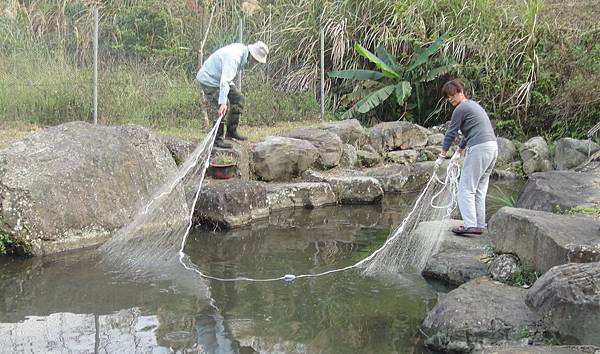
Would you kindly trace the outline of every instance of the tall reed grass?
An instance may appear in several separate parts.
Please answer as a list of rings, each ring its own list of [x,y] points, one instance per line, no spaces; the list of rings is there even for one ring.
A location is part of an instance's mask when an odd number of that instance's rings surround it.
[[[460,64],[452,75],[467,80],[472,96],[486,106],[502,135],[522,137],[535,134],[580,136],[592,126],[600,113],[600,72],[597,68],[600,56],[598,27],[562,28],[545,13],[543,0],[499,1],[495,0],[281,0],[276,2],[264,0],[117,0],[95,1],[34,0],[26,1],[8,0],[0,9],[0,44],[3,82],[0,86],[4,119],[22,117],[23,112],[32,112],[30,118],[51,124],[61,119],[88,115],[89,95],[85,89],[89,83],[88,67],[90,59],[91,6],[99,6],[101,19],[101,108],[106,122],[137,121],[151,122],[174,121],[197,115],[194,75],[200,61],[198,50],[213,10],[215,14],[204,51],[205,57],[220,46],[237,40],[239,17],[244,18],[244,41],[264,40],[272,46],[268,66],[255,75],[257,92],[265,92],[265,97],[254,97],[261,107],[272,96],[285,100],[286,95],[277,96],[276,92],[305,92],[311,108],[317,95],[319,58],[319,29],[323,28],[326,35],[326,70],[334,70],[364,67],[368,64],[358,59],[351,46],[357,41],[370,50],[382,45],[402,61],[444,32],[450,35],[439,55],[450,57]],[[447,76],[422,89],[427,114],[414,118],[423,125],[437,124],[447,119],[449,109],[439,98],[439,87]],[[339,102],[339,95],[351,89],[340,82],[327,80],[326,85],[333,107]],[[49,81],[69,84],[55,87],[55,93],[38,88]],[[10,69],[16,55],[32,68]],[[36,73],[34,67],[44,60],[47,70]],[[41,57],[32,47],[39,47],[46,55]],[[399,117],[398,112],[389,112],[389,117]],[[299,104],[287,102],[283,105],[292,107]],[[22,87],[13,92],[7,86]],[[137,112],[131,112],[133,106],[140,106]]]

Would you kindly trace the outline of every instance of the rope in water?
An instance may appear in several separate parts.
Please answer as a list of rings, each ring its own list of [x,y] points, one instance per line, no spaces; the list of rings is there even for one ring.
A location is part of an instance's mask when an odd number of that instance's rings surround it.
[[[451,160],[446,170],[446,175],[443,182],[438,175],[439,167],[436,165],[432,174],[425,187],[417,199],[412,210],[404,219],[401,225],[391,237],[387,239],[384,244],[367,257],[354,264],[341,268],[334,269],[318,273],[294,275],[295,274],[286,274],[280,277],[268,278],[256,278],[242,277],[224,278],[213,276],[206,274],[192,264],[190,265],[186,264],[187,257],[183,250],[192,225],[192,219],[194,211],[200,192],[206,169],[208,167],[209,159],[207,159],[205,164],[195,197],[191,207],[188,226],[184,235],[179,252],[179,261],[185,269],[192,271],[204,278],[218,281],[227,282],[245,281],[254,282],[292,281],[296,279],[305,278],[313,278],[344,271],[356,268],[371,260],[384,249],[400,235],[401,235],[406,223],[415,211],[420,202],[433,182],[438,182],[444,186],[440,191],[433,196],[430,202],[430,206],[434,208],[446,208],[449,217],[456,207],[456,201],[454,197],[456,195],[457,183],[460,172],[458,164],[453,160]],[[434,203],[435,199],[446,190],[449,190],[453,197],[449,204],[440,206]],[[220,123],[222,117],[219,117],[214,127],[209,133],[209,147],[208,156],[210,156],[216,135],[216,130]],[[193,165],[196,165],[201,154],[198,154]]]

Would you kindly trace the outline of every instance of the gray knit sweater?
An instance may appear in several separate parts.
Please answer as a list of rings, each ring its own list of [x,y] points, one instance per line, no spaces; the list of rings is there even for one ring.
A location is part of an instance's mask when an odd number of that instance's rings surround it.
[[[454,110],[448,130],[445,135],[442,147],[444,151],[447,151],[457,135],[459,128],[463,136],[459,146],[462,150],[467,146],[472,146],[486,142],[497,140],[489,118],[486,112],[477,102],[468,99],[461,102]]]

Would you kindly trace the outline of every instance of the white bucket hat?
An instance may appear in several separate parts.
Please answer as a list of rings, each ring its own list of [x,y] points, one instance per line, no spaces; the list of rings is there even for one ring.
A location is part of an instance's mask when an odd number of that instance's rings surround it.
[[[253,58],[257,61],[264,64],[266,61],[268,53],[269,50],[267,45],[263,42],[261,41],[257,41],[256,43],[248,45],[249,51]]]

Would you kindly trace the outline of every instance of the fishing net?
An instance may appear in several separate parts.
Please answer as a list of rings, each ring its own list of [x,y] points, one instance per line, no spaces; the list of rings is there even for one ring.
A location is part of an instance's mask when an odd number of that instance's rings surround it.
[[[446,169],[443,181],[440,177],[442,171],[437,167],[421,193],[417,198],[412,210],[406,216],[401,223],[390,235],[383,246],[357,265],[364,267],[363,272],[367,275],[373,275],[383,273],[395,273],[411,271],[421,272],[432,255],[436,253],[443,239],[443,233],[448,227],[448,221],[457,205],[456,195],[458,186],[459,168],[457,162],[452,160]]]
[[[354,268],[362,268],[365,275],[414,271],[420,272],[424,268],[429,257],[437,251],[443,239],[442,231],[447,227],[444,221],[449,219],[457,204],[456,198],[459,172],[458,164],[452,159],[444,172],[436,166],[429,180],[411,210],[382,246],[366,258],[352,265],[315,274],[285,274],[280,277],[259,279],[243,277],[221,278],[202,273],[189,259],[183,251],[186,240],[192,225],[194,211],[208,164],[220,119],[219,119],[207,136],[190,155],[173,176],[153,195],[148,204],[139,211],[131,223],[119,230],[112,238],[98,249],[103,264],[120,273],[137,278],[151,276],[153,280],[161,277],[166,279],[185,278],[200,277],[224,281],[273,281],[282,280],[291,281],[298,278],[307,278],[321,276]],[[182,266],[192,272],[181,272]],[[441,180],[442,172],[446,175]]]
[[[154,280],[159,276],[172,279],[174,275],[179,276],[181,265],[189,262],[182,250],[192,225],[192,219],[194,210],[205,175],[220,119],[175,173],[168,180],[150,199],[149,203],[141,209],[130,223],[121,229],[108,241],[98,248],[102,264],[122,274],[137,277],[152,276]]]

